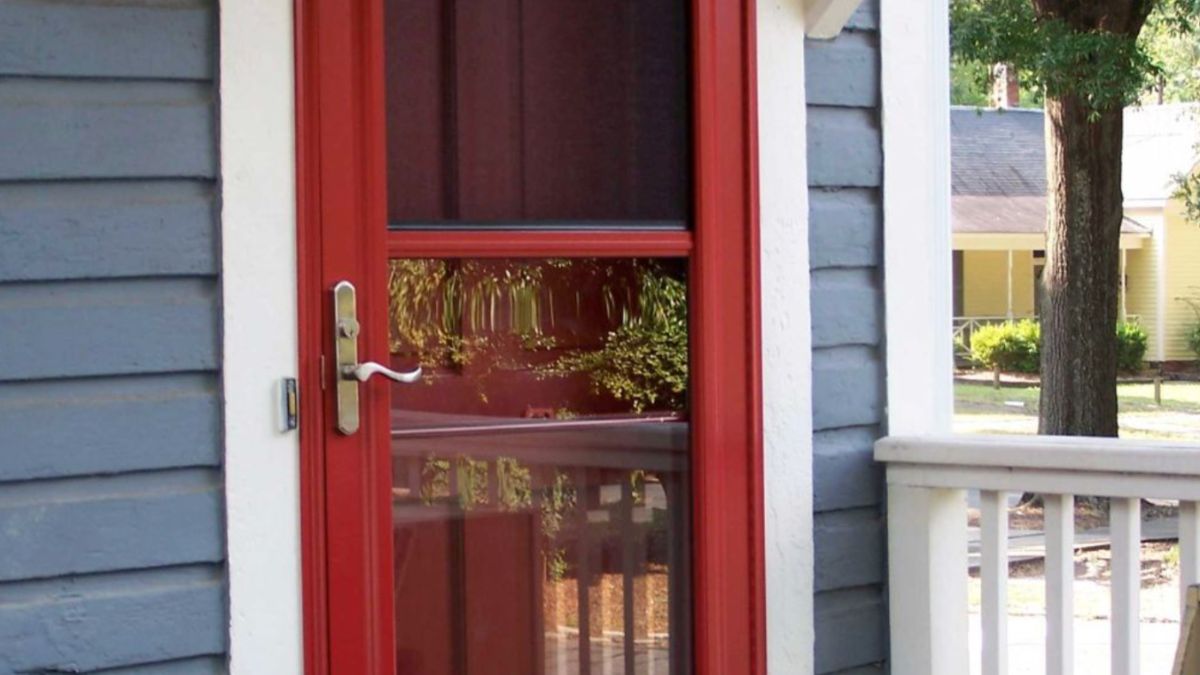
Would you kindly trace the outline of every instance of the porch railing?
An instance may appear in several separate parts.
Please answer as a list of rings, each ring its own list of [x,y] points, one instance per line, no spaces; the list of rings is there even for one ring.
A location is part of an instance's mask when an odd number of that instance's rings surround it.
[[[876,443],[875,458],[887,465],[892,674],[899,675],[959,675],[969,672],[966,489],[980,490],[982,674],[995,675],[1007,672],[1007,611],[1008,545],[1007,494],[1025,492],[1043,494],[1045,508],[1046,672],[1051,675],[1068,675],[1073,672],[1074,496],[1079,495],[1111,497],[1111,674],[1132,675],[1139,673],[1140,515],[1141,499],[1180,500],[1180,590],[1200,581],[1200,444],[1083,438],[965,436],[889,437]]]

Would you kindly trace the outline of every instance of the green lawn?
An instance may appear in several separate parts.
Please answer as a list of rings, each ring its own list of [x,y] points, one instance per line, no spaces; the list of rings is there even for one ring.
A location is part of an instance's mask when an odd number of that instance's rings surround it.
[[[1120,421],[1123,436],[1200,441],[1200,382],[1165,382],[1162,386],[1162,406],[1155,405],[1153,384],[1123,384],[1118,387]],[[966,433],[1036,433],[1039,387],[1004,387],[996,390],[990,384],[956,383],[955,431]]]

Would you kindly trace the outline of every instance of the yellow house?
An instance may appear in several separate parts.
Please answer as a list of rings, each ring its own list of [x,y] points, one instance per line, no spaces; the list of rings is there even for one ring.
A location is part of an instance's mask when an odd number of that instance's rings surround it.
[[[966,336],[975,325],[1009,319],[1035,318],[1038,307],[1037,288],[1044,263],[1045,231],[1045,164],[1044,117],[1041,110],[1010,108],[980,109],[963,107],[951,111],[955,330]],[[1126,110],[1123,179],[1125,213],[1120,244],[1123,285],[1120,295],[1120,315],[1143,326],[1149,337],[1148,361],[1193,361],[1197,356],[1187,348],[1186,334],[1200,319],[1192,305],[1200,300],[1200,226],[1187,222],[1181,201],[1173,197],[1173,176],[1193,169],[1200,126],[1200,105],[1184,104],[1134,108]]]

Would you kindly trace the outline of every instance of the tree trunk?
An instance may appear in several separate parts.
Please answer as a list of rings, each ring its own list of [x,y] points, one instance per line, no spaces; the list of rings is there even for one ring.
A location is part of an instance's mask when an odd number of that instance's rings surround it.
[[[1073,96],[1046,98],[1047,192],[1047,245],[1041,307],[1042,346],[1039,433],[1051,435],[1117,436],[1117,347],[1116,332],[1119,290],[1119,241],[1122,219],[1121,166],[1123,112],[1120,108],[1089,117],[1089,107]]]

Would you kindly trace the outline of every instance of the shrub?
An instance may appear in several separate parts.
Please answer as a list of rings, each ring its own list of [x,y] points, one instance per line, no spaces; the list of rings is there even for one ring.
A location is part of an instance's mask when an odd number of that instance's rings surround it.
[[[1038,372],[1040,367],[1040,326],[1033,320],[1024,320],[1016,323],[1010,322],[985,326],[974,331],[971,337],[970,351],[972,360],[978,364],[987,368],[1013,372],[1032,373]]]
[[[1008,322],[981,327],[973,333],[970,346],[971,359],[982,367],[1010,372],[1035,373],[1040,372],[1040,355],[1041,337],[1039,324],[1031,319],[1017,322]],[[1147,334],[1141,326],[1133,323],[1122,323],[1117,326],[1117,364],[1120,371],[1135,372],[1141,369],[1148,344]],[[1196,330],[1197,347],[1200,347],[1200,325]]]
[[[1119,370],[1127,372],[1136,372],[1141,370],[1148,343],[1147,334],[1141,326],[1135,323],[1120,323],[1117,327],[1117,362]]]
[[[1187,336],[1187,342],[1190,350],[1196,354],[1198,359],[1200,359],[1200,323],[1196,323],[1190,330]]]

